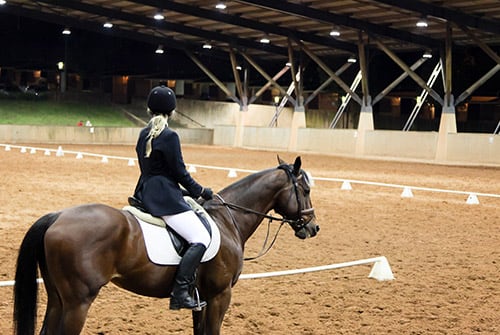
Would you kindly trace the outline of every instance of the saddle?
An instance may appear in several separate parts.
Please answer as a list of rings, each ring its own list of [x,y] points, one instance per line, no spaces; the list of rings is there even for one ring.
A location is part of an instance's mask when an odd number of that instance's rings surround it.
[[[130,206],[127,206],[123,209],[128,211],[146,223],[165,228],[169,235],[176,252],[181,256],[184,254],[188,247],[188,242],[174,230],[168,226],[162,218],[154,216],[147,212],[142,202],[138,199],[134,197],[129,197],[128,202]],[[202,206],[191,197],[185,196],[184,198],[203,224],[212,238],[212,231],[210,223],[208,220],[207,215]]]

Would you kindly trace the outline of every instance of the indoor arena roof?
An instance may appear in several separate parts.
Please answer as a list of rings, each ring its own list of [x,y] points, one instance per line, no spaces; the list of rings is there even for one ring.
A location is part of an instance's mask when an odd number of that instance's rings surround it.
[[[276,0],[228,1],[206,0],[148,0],[134,1],[112,0],[43,0],[39,1],[7,0],[0,8],[1,12],[95,32],[101,32],[154,44],[161,44],[166,48],[186,49],[198,52],[227,52],[229,47],[241,50],[258,58],[277,59],[287,57],[290,40],[294,45],[298,40],[320,57],[341,56],[357,53],[357,47],[360,37],[370,46],[375,38],[395,52],[412,52],[443,47],[447,27],[451,27],[453,41],[456,46],[476,45],[478,40],[489,45],[500,46],[500,6],[498,0],[429,0],[411,1],[389,0],[294,0],[284,1]],[[155,20],[153,16],[160,11],[165,19]],[[113,23],[112,28],[103,28],[105,22]],[[425,21],[427,26],[416,26],[419,20]],[[260,42],[263,37],[269,38],[267,44]],[[216,8],[219,3],[225,5],[224,9]]]

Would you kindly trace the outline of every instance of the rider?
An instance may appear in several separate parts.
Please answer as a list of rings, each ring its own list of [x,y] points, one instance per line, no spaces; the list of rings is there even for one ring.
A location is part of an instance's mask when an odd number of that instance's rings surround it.
[[[183,198],[183,194],[180,185],[194,197],[201,197],[207,200],[212,199],[213,191],[209,188],[205,188],[195,181],[186,169],[182,156],[180,142],[178,134],[168,127],[168,119],[176,109],[176,98],[174,93],[170,88],[163,86],[156,86],[150,92],[147,99],[147,106],[152,117],[147,126],[141,131],[137,142],[136,149],[141,175],[138,181],[134,194],[137,199],[141,200],[148,212],[163,219],[165,223],[186,240],[190,244],[179,264],[173,286],[170,302],[170,309],[177,310],[181,308],[193,309],[206,306],[206,301],[198,301],[192,297],[190,292],[195,280],[195,273],[210,241],[210,235],[198,217]]]

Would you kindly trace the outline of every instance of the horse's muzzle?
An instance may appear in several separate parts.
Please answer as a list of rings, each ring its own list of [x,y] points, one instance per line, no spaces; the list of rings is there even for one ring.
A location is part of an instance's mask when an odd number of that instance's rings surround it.
[[[320,229],[319,225],[317,225],[313,222],[309,222],[309,223],[299,230],[295,232],[295,236],[301,239],[311,238],[312,237],[316,236]]]

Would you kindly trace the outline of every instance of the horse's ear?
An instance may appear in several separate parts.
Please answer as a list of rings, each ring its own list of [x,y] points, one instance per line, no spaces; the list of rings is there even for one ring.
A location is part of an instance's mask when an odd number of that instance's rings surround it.
[[[279,155],[277,155],[277,157],[279,165],[286,165],[287,163],[283,160],[281,159]]]
[[[298,176],[300,172],[301,164],[301,158],[299,155],[295,160],[294,164],[293,173]]]

